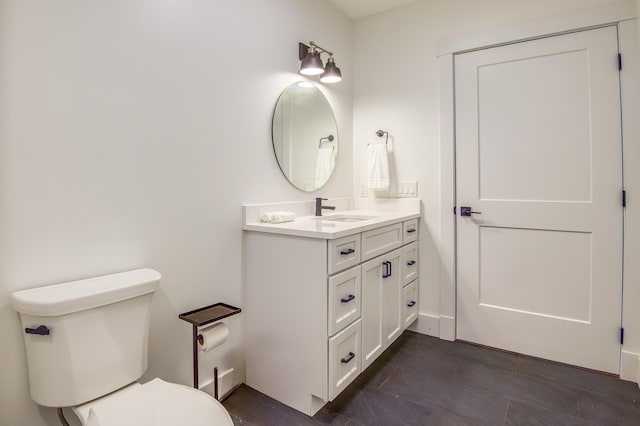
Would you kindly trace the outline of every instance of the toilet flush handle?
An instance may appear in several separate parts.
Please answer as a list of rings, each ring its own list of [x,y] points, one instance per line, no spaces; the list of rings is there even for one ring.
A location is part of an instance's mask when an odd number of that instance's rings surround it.
[[[47,326],[43,325],[38,326],[40,327],[34,328],[25,328],[25,333],[29,334],[44,335],[48,335],[50,334],[50,330]]]

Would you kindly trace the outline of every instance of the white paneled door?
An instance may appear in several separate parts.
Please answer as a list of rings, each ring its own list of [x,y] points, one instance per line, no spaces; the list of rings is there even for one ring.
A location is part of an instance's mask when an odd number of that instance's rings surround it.
[[[457,253],[457,338],[481,344],[612,373],[619,373],[622,282],[622,156],[617,28],[612,26],[517,43],[455,55]]]

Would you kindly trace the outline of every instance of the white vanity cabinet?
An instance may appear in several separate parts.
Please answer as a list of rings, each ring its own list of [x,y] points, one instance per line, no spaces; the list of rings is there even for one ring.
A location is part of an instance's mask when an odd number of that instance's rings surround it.
[[[372,228],[335,238],[322,238],[251,231],[244,233],[245,319],[246,381],[249,386],[312,417],[328,401],[332,400],[383,352],[417,316],[417,218]]]

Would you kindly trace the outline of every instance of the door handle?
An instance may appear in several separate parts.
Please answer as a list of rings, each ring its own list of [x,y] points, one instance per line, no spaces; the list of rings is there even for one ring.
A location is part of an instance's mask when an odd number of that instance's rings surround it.
[[[483,214],[480,212],[474,211],[473,212],[471,207],[467,207],[463,206],[464,207],[460,207],[460,215],[462,216],[469,217],[473,214]]]

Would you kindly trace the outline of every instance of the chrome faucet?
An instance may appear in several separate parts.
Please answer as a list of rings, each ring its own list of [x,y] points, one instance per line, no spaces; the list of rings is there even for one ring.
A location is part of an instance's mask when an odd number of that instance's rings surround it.
[[[337,208],[334,206],[323,206],[322,203],[323,200],[327,200],[326,198],[322,198],[318,197],[314,200],[316,200],[315,207],[315,216],[322,216],[322,210],[325,209],[331,210],[335,210]]]

